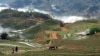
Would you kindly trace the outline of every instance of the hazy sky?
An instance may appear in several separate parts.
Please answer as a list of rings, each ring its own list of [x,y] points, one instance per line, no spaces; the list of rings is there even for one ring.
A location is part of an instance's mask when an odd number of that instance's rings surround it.
[[[0,0],[0,3],[7,3],[15,0]]]

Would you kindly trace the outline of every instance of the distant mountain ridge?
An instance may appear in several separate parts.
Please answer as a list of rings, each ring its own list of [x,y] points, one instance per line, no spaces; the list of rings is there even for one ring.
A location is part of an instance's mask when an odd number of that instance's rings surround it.
[[[50,12],[55,15],[74,15],[85,16],[89,17],[92,16],[96,16],[97,17],[98,16],[99,18],[100,10],[100,0],[84,0],[86,1],[82,0],[16,0],[11,3],[9,3],[10,6],[16,8],[18,8],[29,7],[30,9],[31,10],[35,8],[46,11]]]
[[[47,20],[52,19],[49,15],[41,13],[33,12],[20,12],[16,10],[6,9],[4,11],[3,9],[0,13],[0,22],[1,26],[3,26],[5,28],[12,27],[10,28],[19,29],[27,28],[34,25],[35,25],[39,23],[45,22]]]
[[[82,0],[9,0],[10,1],[6,4],[8,6],[4,7],[2,7],[6,5],[2,5],[0,7],[0,11],[4,10],[5,9],[9,9],[9,8],[13,10],[16,10],[25,12],[29,11],[27,12],[37,12],[45,14],[48,14],[54,19],[60,20],[64,22],[65,23],[71,23],[81,20],[90,19],[90,18],[94,19],[95,18],[99,19],[100,17],[100,0],[84,0],[86,1]],[[8,0],[7,0],[6,0],[7,3]]]

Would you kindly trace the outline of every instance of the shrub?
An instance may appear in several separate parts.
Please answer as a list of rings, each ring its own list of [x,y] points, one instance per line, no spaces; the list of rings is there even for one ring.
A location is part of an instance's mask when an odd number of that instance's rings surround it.
[[[1,39],[8,39],[8,34],[6,33],[2,33],[1,35]]]
[[[96,34],[94,33],[96,32],[100,32],[100,28],[91,28],[90,31],[90,35]]]

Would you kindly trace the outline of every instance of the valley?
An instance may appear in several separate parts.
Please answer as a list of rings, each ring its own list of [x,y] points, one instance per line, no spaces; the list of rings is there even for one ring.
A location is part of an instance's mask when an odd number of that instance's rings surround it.
[[[93,56],[91,55],[99,56],[100,54],[100,24],[100,20],[98,19],[92,19],[77,21],[73,23],[64,23],[61,21],[54,19],[47,14],[45,14],[34,12],[21,12],[14,10],[8,9],[0,12],[0,19],[1,27],[4,28],[3,30],[4,30],[0,35],[1,39],[0,40],[0,56],[70,56],[68,55],[73,56]],[[12,48],[16,48],[14,47],[18,46],[18,52],[12,53]],[[7,37],[3,39],[2,34],[3,33],[7,33],[8,35]],[[16,34],[12,37],[10,37],[8,33]],[[9,28],[12,30],[6,32],[7,30],[4,29]],[[23,36],[23,38],[20,38],[19,32],[21,32],[21,36]],[[53,50],[52,47],[50,51],[50,49],[53,45]],[[13,31],[14,30],[16,31]],[[14,33],[15,32],[17,33]]]

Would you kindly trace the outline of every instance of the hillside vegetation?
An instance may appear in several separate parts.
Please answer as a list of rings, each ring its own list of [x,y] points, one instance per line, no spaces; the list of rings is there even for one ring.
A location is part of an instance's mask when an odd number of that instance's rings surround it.
[[[42,20],[43,22],[49,19],[51,19],[51,17],[49,15],[35,12],[19,12],[16,10],[7,9],[0,12],[0,23],[2,23],[2,26],[5,27],[10,27],[16,29],[22,29],[27,28],[38,23],[41,23]]]
[[[41,24],[25,32],[28,33],[33,34],[32,38],[33,37],[34,38],[35,36],[35,39],[41,39],[45,42],[49,40],[50,40],[50,35],[55,32],[60,36],[60,40],[63,41],[64,40],[65,42],[65,38],[67,40],[81,40],[85,38],[85,39],[90,38],[92,38],[93,36],[93,39],[96,31],[97,33],[96,32],[97,36],[96,34],[95,38],[99,38],[99,33],[100,35],[99,31],[100,33],[100,21],[98,20],[91,20],[79,21],[74,23],[68,24],[64,24],[64,28],[66,28],[66,30],[64,30],[60,27],[60,23],[62,22],[57,21],[59,22],[52,20],[54,21],[50,20],[49,19],[49,23],[47,20],[44,24]],[[87,30],[91,30],[89,32],[90,35],[82,36],[77,34],[77,33],[84,32]],[[63,43],[58,40],[58,43],[55,43],[59,45],[61,43]],[[54,42],[56,42],[55,39]],[[51,21],[51,25],[50,23]]]
[[[98,19],[94,19],[78,21],[74,23],[64,23],[60,21],[52,19],[49,15],[33,12],[19,12],[15,10],[12,10],[8,9],[1,12],[0,13],[0,22],[3,27],[10,27],[16,29],[25,29],[22,35],[26,37],[22,39],[18,38],[15,37],[7,40],[0,40],[0,56],[100,56],[100,20]],[[14,47],[17,46],[19,47],[19,51],[14,53],[10,53],[12,52],[12,49],[10,49]],[[54,50],[49,50],[50,45],[51,46],[56,46],[59,48]],[[83,33],[85,32],[86,34]]]

